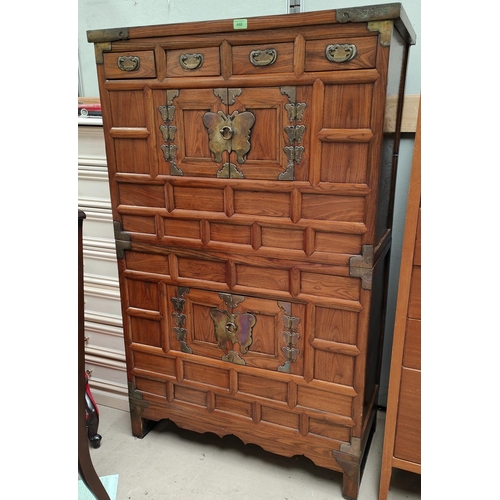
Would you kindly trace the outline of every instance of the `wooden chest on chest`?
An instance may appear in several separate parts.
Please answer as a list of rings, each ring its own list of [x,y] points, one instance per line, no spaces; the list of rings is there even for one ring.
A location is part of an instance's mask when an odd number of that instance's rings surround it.
[[[231,434],[286,457],[303,454],[318,465],[344,473],[343,495],[357,498],[362,460],[374,425],[391,233],[392,207],[407,54],[414,35],[399,3],[380,6],[234,20],[90,31],[87,38],[95,45],[118,262],[133,434],[142,438],[152,423],[167,417],[183,428],[222,435]],[[383,132],[387,96],[397,99],[396,131]]]

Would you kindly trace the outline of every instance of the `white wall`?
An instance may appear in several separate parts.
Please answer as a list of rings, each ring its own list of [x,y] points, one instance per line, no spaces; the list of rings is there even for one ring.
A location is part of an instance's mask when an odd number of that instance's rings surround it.
[[[246,1],[224,0],[213,1],[187,0],[78,0],[78,21],[79,82],[81,95],[87,97],[98,97],[98,90],[93,45],[87,42],[87,30],[200,21],[206,20],[239,18],[288,13],[288,0],[258,0]],[[379,404],[385,406],[387,399],[387,392],[392,339],[406,205],[413,150],[413,134],[405,134],[402,139],[399,157],[399,167],[396,188],[395,211],[393,233],[393,242],[389,288],[386,336],[384,342],[384,351]],[[407,0],[401,3],[417,35],[417,44],[411,47],[405,94],[420,94],[421,70],[421,0]],[[330,0],[300,0],[301,12],[342,8],[388,3],[393,2],[380,0],[343,0],[334,2]]]

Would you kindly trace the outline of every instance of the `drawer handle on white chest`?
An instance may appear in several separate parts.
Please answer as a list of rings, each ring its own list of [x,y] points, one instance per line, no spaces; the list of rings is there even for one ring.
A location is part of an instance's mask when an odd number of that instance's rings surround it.
[[[339,63],[347,62],[351,60],[356,56],[357,52],[356,45],[352,44],[331,44],[326,47],[325,54],[326,57],[330,62]]]
[[[255,66],[267,66],[272,65],[276,61],[277,57],[277,50],[273,48],[262,50],[255,50],[251,51],[249,58],[251,63]]]
[[[117,58],[117,64],[120,70],[130,72],[138,70],[140,66],[140,58],[136,56],[121,56]]]

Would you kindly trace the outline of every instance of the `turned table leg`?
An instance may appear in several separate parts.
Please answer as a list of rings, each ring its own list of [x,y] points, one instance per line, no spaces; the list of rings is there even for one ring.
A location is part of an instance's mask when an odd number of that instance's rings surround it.
[[[85,373],[86,377],[85,384],[85,403],[86,421],[88,438],[92,447],[96,449],[100,447],[102,437],[98,433],[99,417],[99,413],[97,405],[94,400],[88,382],[88,377]]]

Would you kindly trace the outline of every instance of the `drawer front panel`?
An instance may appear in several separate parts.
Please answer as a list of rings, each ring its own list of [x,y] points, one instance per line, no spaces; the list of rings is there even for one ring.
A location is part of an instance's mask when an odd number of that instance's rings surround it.
[[[416,463],[421,463],[421,375],[420,371],[403,368],[401,375],[401,383],[394,452],[394,456],[401,459]]]
[[[169,50],[166,52],[167,68],[167,77],[186,77],[209,76],[218,76],[221,72],[219,47],[206,47],[201,48],[174,50]]]
[[[264,45],[256,45],[235,46],[232,49],[233,65],[233,74],[237,74],[248,75],[248,74],[293,73],[293,42],[288,43],[271,43]]]
[[[405,335],[405,341],[403,355],[403,365],[406,367],[421,370],[421,320],[419,320],[408,318]]]
[[[128,52],[120,53],[104,53],[104,72],[107,79],[127,79],[150,78],[156,78],[156,73],[154,51],[149,51]]]
[[[332,38],[317,40],[310,40],[306,41],[305,71],[329,71],[374,68],[376,60],[377,40],[377,36],[371,37],[347,38]]]

